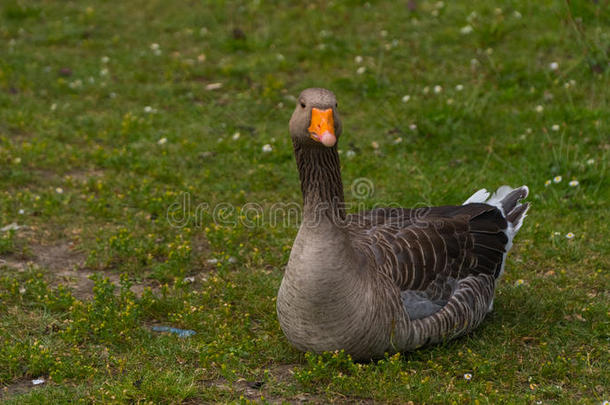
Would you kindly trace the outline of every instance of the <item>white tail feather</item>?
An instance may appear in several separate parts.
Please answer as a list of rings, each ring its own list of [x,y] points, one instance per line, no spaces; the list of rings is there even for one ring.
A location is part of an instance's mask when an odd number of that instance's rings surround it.
[[[489,192],[485,189],[483,188],[474,193],[474,194],[465,201],[462,205],[465,205],[471,203],[482,203],[486,201],[489,196]]]
[[[510,207],[510,212],[504,212],[505,199],[512,191],[520,189],[518,188],[514,189],[505,185],[500,187],[489,197],[489,192],[485,189],[478,190],[463,204],[476,203],[483,203],[497,207],[505,218],[511,213],[523,205],[517,201],[514,207]],[[512,224],[509,220],[505,232],[508,240],[505,247],[505,251],[500,271],[496,280],[499,280],[504,271],[505,260],[508,252],[511,249],[513,240],[521,226],[529,208],[528,206],[521,215],[520,214]],[[524,196],[529,195],[529,190],[526,186],[522,186],[525,190]],[[490,311],[492,306],[490,304]]]
[[[518,232],[522,225],[524,220],[527,215],[527,211],[528,211],[530,207],[528,206],[516,222],[517,223],[512,224],[513,230],[513,237]],[[523,204],[519,204],[516,206],[520,206]]]

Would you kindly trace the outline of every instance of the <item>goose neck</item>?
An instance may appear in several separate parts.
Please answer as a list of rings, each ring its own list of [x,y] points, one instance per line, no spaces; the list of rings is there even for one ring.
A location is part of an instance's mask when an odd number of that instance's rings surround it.
[[[339,157],[336,146],[330,147],[305,147],[295,144],[295,155],[300,178],[303,198],[303,220],[309,222],[313,220],[317,221],[329,219],[337,224],[345,219],[344,197],[341,177]]]

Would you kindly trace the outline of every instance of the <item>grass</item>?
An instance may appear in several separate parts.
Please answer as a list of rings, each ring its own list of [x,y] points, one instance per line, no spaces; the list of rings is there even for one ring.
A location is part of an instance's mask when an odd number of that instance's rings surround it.
[[[155,0],[65,2],[6,0],[0,6],[0,229],[15,222],[17,229],[0,231],[0,396],[7,403],[175,403],[271,401],[438,403],[601,403],[609,399],[609,230],[610,7],[606,1],[505,1],[493,3],[405,1],[264,2],[167,2]],[[335,90],[345,125],[340,145],[347,200],[368,207],[381,203],[405,206],[458,204],[480,187],[529,184],[533,206],[509,258],[493,311],[477,331],[461,339],[367,364],[355,364],[344,354],[305,355],[288,346],[275,317],[275,296],[297,227],[270,222],[279,204],[300,203],[300,191],[287,126],[297,93],[310,85]],[[154,324],[195,330],[197,335],[186,338],[150,331]],[[349,186],[364,176],[375,190],[355,197]],[[41,377],[47,382],[34,388],[30,380]]]

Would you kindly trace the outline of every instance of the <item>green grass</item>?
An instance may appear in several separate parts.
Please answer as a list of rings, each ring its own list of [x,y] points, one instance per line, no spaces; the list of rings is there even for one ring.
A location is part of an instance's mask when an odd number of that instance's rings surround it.
[[[0,229],[14,222],[23,228],[0,232],[0,398],[9,403],[176,403],[271,401],[438,403],[599,403],[609,399],[610,184],[607,171],[610,146],[610,7],[607,1],[408,2],[376,1],[300,2],[291,6],[275,1],[224,2],[104,1],[67,2],[8,0],[0,4]],[[288,346],[275,317],[275,296],[297,227],[268,224],[276,203],[300,202],[300,190],[287,125],[297,93],[310,85],[330,88],[337,94],[345,127],[340,144],[347,200],[369,207],[378,204],[458,204],[479,188],[528,184],[533,206],[512,250],[493,311],[477,331],[461,339],[367,364],[354,364],[345,354],[305,355]],[[373,182],[374,194],[355,200],[349,185],[362,176]],[[198,333],[186,339],[150,331],[153,324],[192,329]],[[30,380],[40,377],[47,383],[33,389]],[[186,216],[179,209],[185,196],[189,202]],[[181,226],[171,226],[168,211]],[[563,181],[544,185],[557,175]]]

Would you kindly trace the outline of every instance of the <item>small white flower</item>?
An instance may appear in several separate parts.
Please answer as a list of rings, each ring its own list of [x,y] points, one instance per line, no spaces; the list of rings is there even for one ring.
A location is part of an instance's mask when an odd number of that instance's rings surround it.
[[[207,90],[210,91],[214,90],[218,90],[218,89],[222,88],[223,84],[221,83],[210,83],[205,86],[206,91]]]
[[[416,131],[417,129],[417,125],[415,124],[411,124],[410,123],[409,128],[412,131]]]
[[[517,19],[521,19],[522,18],[522,14],[518,11],[515,10],[513,13],[513,17]]]
[[[402,142],[403,141],[402,137],[399,137],[395,138],[393,142],[394,144],[398,144]]]
[[[452,105],[454,101],[452,98],[448,98],[450,99],[447,99],[446,103],[448,104],[446,105]]]
[[[438,85],[435,85],[433,91],[434,89],[434,93],[438,94],[442,92],[443,89],[442,86]]]
[[[553,236],[559,236],[560,234],[560,232],[556,231],[554,233],[553,231]]]
[[[576,81],[572,79],[569,81],[570,86],[572,86],[572,87],[576,85]]]
[[[380,36],[382,37],[386,37],[388,33],[386,30],[381,30],[380,32]]]
[[[79,79],[69,83],[69,87],[73,89],[80,88],[82,85],[82,81]]]
[[[577,180],[572,180],[569,182],[569,186],[573,187],[577,187],[579,185],[579,181]]]
[[[231,256],[230,258],[229,256],[228,262],[232,264],[237,262],[237,258],[233,256]]]
[[[150,45],[150,49],[153,51],[158,50],[160,49],[160,45],[157,43],[153,43]]]
[[[471,373],[465,373],[463,376],[464,379],[468,381],[470,381],[472,378],[473,377]]]
[[[357,56],[355,56],[354,61],[357,64],[359,64],[363,62],[363,57],[359,55]]]
[[[240,137],[240,132],[236,132],[232,135],[232,139],[234,140],[238,140]]]
[[[524,284],[525,283],[523,279],[518,279],[517,281],[516,279],[515,286],[520,286]]]
[[[366,71],[366,67],[362,66],[357,69],[356,73],[360,75],[364,73]]]
[[[21,215],[23,215],[25,212],[25,210],[23,209],[19,209],[18,213]]]
[[[402,102],[405,103],[409,102],[411,98],[411,96],[409,95],[404,95],[402,98]]]
[[[282,61],[286,60],[285,59],[284,55],[280,53],[277,53],[276,55],[276,59],[281,62]]]
[[[610,405],[610,401],[606,400],[605,399],[602,403],[602,405]]]
[[[61,194],[63,194],[64,190],[60,187],[58,187],[55,189],[56,193]]]
[[[371,145],[373,149],[378,149],[379,147],[379,146],[378,142],[374,141],[370,143],[372,144]]]
[[[144,112],[147,113],[153,113],[154,111],[154,109],[150,106],[145,106],[144,108]]]
[[[163,137],[164,138],[159,139],[157,142],[158,145],[163,145],[167,143],[167,138]]]
[[[423,94],[428,94],[430,90],[428,86],[425,86],[422,90]]]
[[[442,1],[437,1],[439,2],[435,3],[435,8],[440,9],[444,7],[445,5],[446,4]]]
[[[551,62],[549,65],[549,69],[553,71],[557,70],[559,67],[558,63],[556,62]]]
[[[465,87],[461,84],[459,84],[455,86],[455,90],[458,91],[462,91],[464,88]]]
[[[116,98],[117,94],[115,92],[111,92],[110,94],[109,92],[109,97],[113,99]]]
[[[571,232],[569,232],[564,236],[568,239],[573,239],[575,236],[575,234]]]
[[[592,159],[588,159],[586,163],[588,164],[586,165],[593,165],[595,162],[595,160],[591,158]]]
[[[460,33],[463,35],[467,35],[473,32],[473,28],[471,25],[467,25],[460,28]]]
[[[262,151],[265,153],[268,153],[272,151],[273,149],[271,145],[270,144],[266,144],[262,147]]]
[[[202,63],[205,62],[206,58],[206,55],[202,53],[203,54],[199,54],[197,57],[198,62]]]
[[[110,58],[107,56],[102,56],[101,59],[101,63],[105,64],[109,62]]]
[[[485,52],[486,52],[487,55],[492,55],[494,51],[493,48],[489,47],[491,48],[487,48]]]
[[[106,68],[104,68],[100,70],[100,76],[107,76],[109,72],[110,71]]]
[[[55,103],[53,103],[50,108],[52,110],[50,111],[55,111],[57,107],[57,104]]]
[[[20,164],[22,160],[20,157],[15,157],[13,160],[13,164]]]
[[[208,258],[207,263],[211,264],[215,264],[218,263],[218,259],[214,258],[210,259],[209,260]]]
[[[544,187],[548,187],[551,183],[551,180],[546,180],[544,184],[546,186]]]
[[[25,294],[26,290],[26,288],[24,287],[20,287],[19,289],[19,293],[21,294]]]
[[[556,183],[560,183],[562,180],[562,176],[556,176],[553,178],[553,182]]]
[[[560,127],[558,124],[554,124],[554,126],[553,124],[551,128],[552,130],[553,131],[559,131]]]
[[[535,107],[535,111],[539,113],[542,113],[544,111],[544,107],[542,105],[538,105]]]
[[[348,150],[346,153],[346,157],[349,158],[350,158],[354,157],[356,153],[352,150]]]

